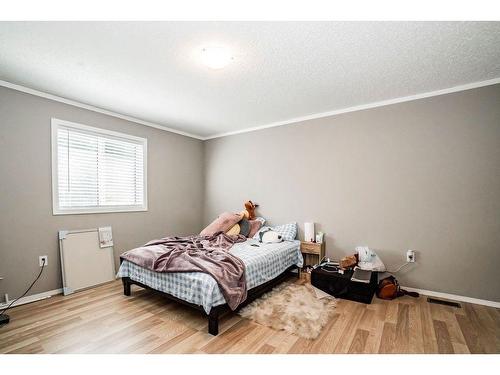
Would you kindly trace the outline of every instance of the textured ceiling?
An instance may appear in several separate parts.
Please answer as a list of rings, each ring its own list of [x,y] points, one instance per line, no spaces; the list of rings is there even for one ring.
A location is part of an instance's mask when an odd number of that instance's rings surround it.
[[[117,22],[0,22],[0,79],[204,137],[344,108],[500,77],[500,22]],[[200,64],[193,51],[211,41],[226,45],[234,51],[234,62],[224,69],[212,70]]]

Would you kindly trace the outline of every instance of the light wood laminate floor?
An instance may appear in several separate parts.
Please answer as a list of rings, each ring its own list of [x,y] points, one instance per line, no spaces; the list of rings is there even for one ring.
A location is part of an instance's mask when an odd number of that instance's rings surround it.
[[[385,301],[375,298],[370,306],[340,299],[331,319],[317,339],[308,340],[280,331],[276,331],[230,313],[221,318],[220,332],[218,336],[212,336],[207,333],[207,320],[200,312],[166,300],[156,293],[133,286],[131,297],[125,297],[122,293],[121,281],[117,281],[68,296],[55,296],[49,299],[17,307],[9,311],[11,323],[0,328],[0,353],[500,353],[500,309],[463,303],[461,309],[428,303],[423,295],[417,299],[405,297],[392,301]]]

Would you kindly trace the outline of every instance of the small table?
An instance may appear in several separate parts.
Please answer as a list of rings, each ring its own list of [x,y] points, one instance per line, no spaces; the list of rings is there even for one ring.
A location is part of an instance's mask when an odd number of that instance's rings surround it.
[[[303,255],[304,261],[304,267],[309,265],[311,266],[319,263],[325,255],[325,242],[320,243],[316,243],[304,241],[301,241],[301,251]]]
[[[377,287],[378,281],[378,277],[377,272],[372,272],[370,283],[364,283],[353,281],[351,279],[353,272],[352,270],[345,270],[343,274],[335,272],[326,271],[319,267],[311,271],[311,284],[321,290],[334,296],[335,297],[370,304]]]

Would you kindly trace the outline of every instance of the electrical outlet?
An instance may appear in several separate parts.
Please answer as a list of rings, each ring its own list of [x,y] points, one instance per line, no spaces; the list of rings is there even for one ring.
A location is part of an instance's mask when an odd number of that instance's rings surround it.
[[[407,261],[408,263],[412,263],[415,262],[415,251],[411,250],[408,250],[406,256],[407,254]]]
[[[48,256],[46,255],[41,255],[43,256],[39,256],[39,265],[40,267],[45,266],[49,265],[48,264]]]

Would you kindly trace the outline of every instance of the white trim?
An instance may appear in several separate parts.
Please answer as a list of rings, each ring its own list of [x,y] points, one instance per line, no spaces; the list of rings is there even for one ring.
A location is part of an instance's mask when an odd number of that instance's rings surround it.
[[[78,209],[70,208],[72,209],[61,209],[54,207],[53,203],[53,216],[66,215],[94,214],[99,213],[113,213],[136,212],[143,212],[148,211],[147,203],[143,206],[138,208],[134,206],[115,206],[97,207]],[[54,204],[54,197],[53,202]]]
[[[304,116],[289,119],[264,125],[257,126],[235,131],[221,133],[205,137],[203,140],[206,140],[234,135],[261,130],[269,128],[287,125],[291,125],[305,121],[317,119],[346,113],[358,111],[400,103],[437,96],[468,90],[500,83],[500,78],[495,78],[493,79],[456,86],[449,88],[402,97],[375,102],[356,106]]]
[[[323,112],[305,116],[297,117],[285,120],[247,128],[235,131],[213,134],[206,137],[178,130],[107,110],[54,95],[2,80],[0,80],[0,85],[8,88],[71,105],[122,119],[169,132],[204,141],[217,138],[251,132],[279,126],[290,125],[304,121],[318,119],[335,115],[380,107],[395,104],[458,92],[488,86],[500,83],[500,77],[488,80],[475,82],[443,89],[418,94],[359,105],[331,111]]]
[[[147,138],[144,138],[105,129],[90,126],[64,120],[53,118],[51,120],[51,152],[52,186],[52,199],[53,215],[66,215],[81,214],[104,213],[129,212],[148,211],[148,196],[147,192],[148,188],[147,179]],[[58,161],[57,132],[60,126],[95,133],[99,135],[106,135],[131,141],[143,145],[143,204],[140,206],[130,205],[132,206],[106,206],[77,208],[79,209],[71,208],[63,209],[59,207],[58,180]]]
[[[500,302],[498,302],[457,295],[414,288],[410,287],[402,286],[403,289],[410,291],[414,291],[419,293],[423,295],[451,300],[459,301],[464,302],[481,305],[497,308],[500,308]],[[53,290],[32,295],[22,298],[14,303],[12,307],[33,302],[52,297],[53,295],[62,294],[64,289],[60,288]],[[0,305],[0,309],[6,308],[8,304],[4,304]]]
[[[99,135],[102,134],[109,135],[117,138],[131,140],[137,143],[142,143],[147,142],[147,138],[140,137],[128,134],[129,133],[124,133],[113,131],[107,129],[90,126],[79,123],[69,121],[56,118],[51,118],[51,124],[53,125],[70,127],[75,129],[82,130],[95,133]]]
[[[411,291],[417,292],[423,295],[451,300],[460,301],[474,304],[487,306],[496,308],[500,308],[500,302],[491,301],[464,296],[457,295],[420,289],[416,288],[402,286],[401,288],[406,290]]]
[[[115,112],[90,105],[44,92],[2,80],[0,80],[0,86],[48,99],[99,113],[111,116],[161,130],[196,139],[203,140],[203,137],[190,133],[178,130],[133,117],[121,114]]]
[[[40,300],[49,298],[53,296],[53,295],[62,294],[62,288],[58,288],[60,289],[56,289],[49,291],[40,293],[24,297],[15,302],[11,307],[12,308],[16,306],[38,301]],[[9,301],[8,303],[4,303],[0,305],[0,310],[4,309],[6,307],[11,303]]]

